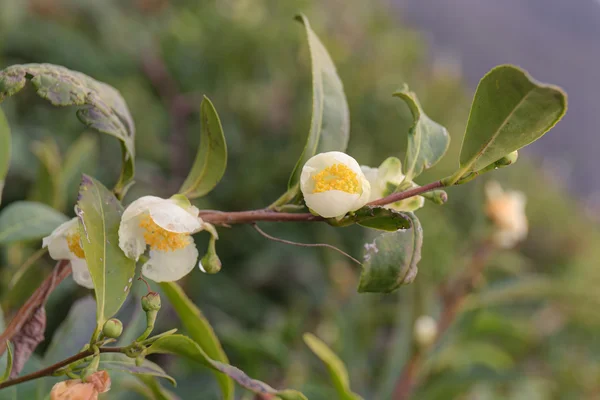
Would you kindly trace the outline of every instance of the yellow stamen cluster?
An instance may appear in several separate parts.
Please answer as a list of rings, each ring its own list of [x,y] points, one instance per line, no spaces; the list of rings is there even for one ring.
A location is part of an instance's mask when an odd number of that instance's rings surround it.
[[[171,251],[183,248],[190,244],[191,238],[189,234],[172,232],[166,230],[157,225],[148,214],[147,214],[142,217],[139,226],[144,229],[144,240],[153,250],[167,251]]]
[[[348,193],[355,194],[360,192],[360,187],[357,174],[345,165],[338,163],[324,169],[312,177],[315,183],[313,193],[319,193],[332,190],[336,190],[343,191]]]
[[[66,237],[68,247],[71,252],[77,257],[83,259],[85,258],[85,254],[84,251],[81,246],[81,238],[80,233],[76,232],[78,233],[68,234]]]

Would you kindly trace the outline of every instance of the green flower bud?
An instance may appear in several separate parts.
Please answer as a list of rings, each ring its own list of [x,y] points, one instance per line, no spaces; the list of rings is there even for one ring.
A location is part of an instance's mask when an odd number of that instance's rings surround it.
[[[517,161],[518,157],[518,151],[515,151],[503,157],[499,160],[494,163],[496,167],[503,167],[508,166],[515,163]]]
[[[158,293],[154,292],[149,292],[147,295],[143,296],[141,300],[142,308],[145,312],[154,311],[156,311],[160,310],[161,306],[161,301],[160,296]]]
[[[118,338],[122,334],[123,328],[122,322],[117,319],[113,318],[106,321],[103,327],[103,333],[106,337],[115,339]]]
[[[422,196],[428,200],[429,200],[438,205],[442,205],[446,203],[448,199],[448,197],[447,193],[443,190],[432,190],[434,191],[427,192],[422,194]]]
[[[210,274],[215,274],[221,270],[222,264],[216,252],[215,246],[216,238],[213,236],[211,236],[207,252],[201,260],[199,264],[199,268],[204,272]]]

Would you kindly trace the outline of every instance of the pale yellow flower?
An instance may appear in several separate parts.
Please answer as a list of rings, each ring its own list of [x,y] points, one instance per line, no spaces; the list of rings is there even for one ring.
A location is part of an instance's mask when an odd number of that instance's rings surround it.
[[[131,203],[124,211],[119,229],[119,245],[127,257],[137,260],[145,252],[147,245],[150,249],[149,259],[142,267],[142,274],[152,280],[158,282],[179,280],[190,272],[194,267],[198,258],[198,252],[191,234],[195,233],[204,229],[204,224],[198,216],[199,210],[193,206],[185,199],[164,199],[153,196],[144,196]]]
[[[51,258],[55,260],[69,260],[72,270],[74,281],[80,285],[90,289],[93,289],[93,282],[87,264],[84,251],[81,244],[81,239],[78,218],[74,218],[58,226],[50,235],[44,238],[42,244],[43,248],[47,247]]]
[[[53,386],[50,395],[50,400],[97,400],[100,393],[104,393],[110,390],[111,381],[107,371],[99,371],[89,376],[86,382],[76,379],[59,382]]]
[[[504,248],[510,248],[526,238],[528,231],[528,221],[525,213],[526,197],[521,191],[504,191],[498,182],[491,181],[486,184],[485,190],[486,192],[486,214],[494,224],[496,229],[493,235],[494,243],[498,246]]]
[[[370,194],[370,185],[356,160],[342,152],[333,151],[318,154],[308,160],[302,170],[300,179],[301,189],[307,207],[320,216],[327,218],[340,218],[349,212],[357,210],[362,207],[368,202]]]

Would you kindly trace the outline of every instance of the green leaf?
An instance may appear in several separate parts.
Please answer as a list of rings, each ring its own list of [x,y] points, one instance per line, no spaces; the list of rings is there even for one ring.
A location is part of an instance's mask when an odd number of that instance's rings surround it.
[[[84,174],[80,188],[78,205],[78,213],[80,224],[81,241],[90,273],[94,284],[94,289],[96,294],[97,312],[96,318],[98,327],[102,327],[103,323],[118,311],[128,295],[135,270],[135,261],[127,258],[119,247],[118,230],[123,210],[122,206],[112,193],[98,181]]]
[[[65,155],[64,160],[60,175],[60,181],[62,190],[66,193],[76,193],[74,187],[78,186],[83,172],[89,172],[95,167],[98,151],[98,141],[96,137],[90,134],[84,134],[79,137],[69,148]]]
[[[510,65],[502,65],[494,68],[483,77],[479,84],[473,101],[460,155],[460,174],[456,175],[457,179],[466,173],[481,170],[506,155],[527,145],[540,138],[562,118],[567,108],[566,94],[558,87],[537,82],[525,71]]]
[[[0,107],[0,205],[2,198],[2,192],[5,184],[5,180],[7,175],[10,164],[11,152],[11,135],[10,128],[7,121],[5,115]]]
[[[176,334],[160,338],[153,343],[147,350],[147,354],[162,353],[175,354],[183,356],[200,363],[207,367],[220,372],[228,376],[247,389],[258,394],[272,395],[279,396],[284,399],[299,399],[303,400],[307,398],[299,392],[290,390],[279,391],[260,381],[251,378],[242,371],[234,366],[211,359],[196,342],[186,336]]]
[[[61,224],[67,221],[68,217],[63,214],[44,204],[28,201],[18,201],[10,204],[4,209],[0,215],[0,244],[5,244],[17,241],[36,240],[48,235]]]
[[[308,159],[318,153],[333,151],[345,151],[348,143],[350,126],[349,111],[344,89],[333,62],[326,49],[311,28],[308,20],[304,15],[300,15],[295,18],[305,26],[312,62],[312,80],[313,100],[311,126],[305,147],[300,158],[295,167],[288,184],[288,189],[298,191],[297,186],[302,168]]]
[[[201,197],[208,193],[215,187],[222,177],[225,171],[227,163],[227,148],[222,126],[216,110],[210,100],[205,95],[200,107],[201,121],[201,134],[200,145],[194,163],[190,172],[179,191],[179,193],[184,195],[191,199]]]
[[[414,92],[411,92],[406,85],[402,90],[394,93],[393,95],[403,100],[411,111],[413,118],[413,125],[409,128],[408,137],[408,143],[405,161],[405,181],[411,181],[425,170],[430,168],[440,161],[448,149],[450,142],[450,137],[446,128],[429,118],[424,112]]]
[[[122,143],[122,156],[123,164],[120,178],[115,187],[115,192],[122,195],[133,178],[135,152],[134,143],[135,129],[132,117],[124,100],[117,90],[84,74],[60,66],[49,64],[26,64],[12,66],[0,71],[0,102],[18,92],[25,86],[27,79],[30,79],[40,97],[47,99],[53,106],[81,106],[76,115],[82,123],[100,132],[116,136]]]
[[[394,232],[400,229],[409,229],[412,225],[411,220],[403,213],[390,209],[378,206],[366,206],[350,214],[338,221],[333,219],[329,221],[331,225],[338,226],[347,226],[355,223],[368,228]]]
[[[359,292],[391,292],[404,284],[412,283],[418,272],[417,264],[421,257],[422,235],[422,229],[419,221],[413,213],[404,213],[411,221],[412,225],[410,229],[387,232],[377,236],[373,242],[365,245],[364,261],[358,289]]]
[[[142,382],[143,382],[150,391],[151,396],[150,398],[154,400],[175,400],[179,399],[176,395],[162,387],[155,377],[148,375],[141,375],[139,374],[135,376]]]
[[[124,360],[113,360],[103,361],[101,358],[99,365],[99,369],[104,370],[115,370],[129,373],[135,375],[143,375],[166,379],[174,386],[176,386],[176,382],[174,378],[169,375],[158,365],[148,360],[144,359],[141,365],[137,366],[134,360],[123,355]]]
[[[0,378],[0,384],[8,379],[9,379],[12,370],[13,364],[13,353],[10,344],[11,343],[7,340],[6,342],[7,356],[6,368],[3,374]]]
[[[62,161],[59,148],[56,142],[53,138],[48,138],[43,141],[36,141],[32,143],[32,151],[36,156],[40,162],[37,175],[31,192],[28,197],[29,200],[45,203],[58,210],[63,211],[66,199],[64,191],[61,186],[60,177]]]
[[[174,282],[162,282],[160,285],[175,311],[178,315],[184,327],[189,335],[211,359],[225,363],[229,362],[227,357],[213,329],[208,321],[197,307],[187,296],[179,285]],[[221,388],[224,399],[234,399],[234,385],[232,380],[226,375],[217,372],[216,377]]]
[[[362,398],[351,391],[347,369],[342,361],[338,357],[325,343],[315,336],[309,333],[305,333],[302,338],[306,344],[325,364],[329,372],[337,392],[339,400],[357,400]]]

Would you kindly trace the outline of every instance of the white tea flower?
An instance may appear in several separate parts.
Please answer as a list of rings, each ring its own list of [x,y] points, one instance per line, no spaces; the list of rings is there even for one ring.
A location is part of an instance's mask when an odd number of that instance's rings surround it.
[[[494,242],[500,247],[505,248],[510,248],[526,238],[528,231],[528,221],[525,213],[526,197],[521,191],[504,191],[498,182],[491,181],[486,184],[485,190],[486,192],[486,213],[495,225],[496,229],[493,238]]]
[[[152,280],[158,282],[179,280],[190,272],[196,264],[198,253],[191,235],[203,229],[203,222],[198,216],[199,210],[190,204],[188,200],[182,197],[167,199],[151,196],[144,196],[131,203],[124,211],[119,229],[119,245],[127,257],[137,260],[145,251],[149,245],[149,259],[142,267],[142,274]]]
[[[58,226],[51,234],[43,239],[42,247],[48,249],[51,258],[55,260],[69,260],[71,266],[74,281],[80,285],[93,290],[93,282],[87,264],[84,251],[81,244],[81,238],[78,218],[74,218]]]
[[[405,176],[402,172],[402,163],[397,157],[389,157],[378,168],[374,168],[367,166],[360,166],[363,172],[370,183],[371,187],[371,193],[369,201],[373,201],[387,196],[393,193],[398,185],[404,181]],[[414,211],[424,206],[425,200],[423,196],[414,196],[410,198],[386,205],[384,207],[398,211]]]
[[[315,213],[326,218],[341,218],[348,212],[357,210],[362,207],[368,202],[370,194],[370,185],[355,159],[341,152],[333,151],[318,154],[308,160],[302,170],[300,179],[301,189],[306,205]]]

